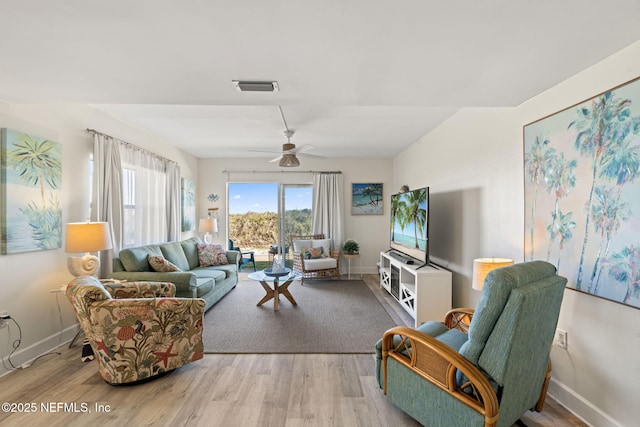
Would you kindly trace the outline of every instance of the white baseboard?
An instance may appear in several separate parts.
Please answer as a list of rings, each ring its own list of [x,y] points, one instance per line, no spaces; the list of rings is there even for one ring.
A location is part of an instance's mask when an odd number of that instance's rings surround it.
[[[609,415],[605,413],[571,389],[552,378],[550,382],[548,392],[549,396],[558,402],[562,406],[586,423],[591,426],[604,427],[618,427],[622,426]]]
[[[11,364],[8,359],[9,354],[2,354],[2,364],[0,364],[0,377],[1,377],[13,371],[10,364],[19,368],[24,365],[28,365],[40,356],[54,351],[59,347],[68,343],[75,337],[80,326],[77,323],[66,328],[60,332],[35,343],[30,346],[23,349],[18,348],[11,356]],[[80,342],[78,347],[80,352],[82,342]]]

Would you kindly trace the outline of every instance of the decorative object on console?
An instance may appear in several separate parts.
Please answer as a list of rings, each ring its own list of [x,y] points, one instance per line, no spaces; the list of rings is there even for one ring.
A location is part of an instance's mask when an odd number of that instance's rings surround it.
[[[61,144],[47,139],[5,128],[1,132],[2,155],[0,156],[2,180],[1,237],[1,254],[11,254],[60,248],[62,241],[62,213],[61,209],[62,159]]]
[[[112,249],[112,244],[109,226],[107,222],[79,222],[77,223],[68,223],[66,229],[65,253],[80,253],[85,252],[84,257],[69,257],[67,263],[69,272],[75,276],[80,276],[85,275],[92,276],[100,267],[99,257],[89,254],[93,252]]]
[[[482,290],[487,274],[492,270],[514,264],[514,260],[506,258],[480,258],[474,260],[472,282],[472,288],[476,290]]]
[[[523,130],[525,218],[525,260],[542,259],[550,260],[568,280],[568,287],[574,290],[640,309],[640,300],[637,284],[638,243],[640,239],[640,172],[638,165],[638,145],[640,114],[640,79],[636,79],[524,126]]]
[[[352,215],[383,215],[383,183],[352,183],[352,204],[351,211]]]
[[[355,254],[359,253],[359,246],[358,242],[352,239],[348,239],[344,242],[343,247],[343,252],[346,254]]]

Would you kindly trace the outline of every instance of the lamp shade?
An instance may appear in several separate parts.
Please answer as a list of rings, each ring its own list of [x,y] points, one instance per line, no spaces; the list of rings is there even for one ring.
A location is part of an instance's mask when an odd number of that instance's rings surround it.
[[[211,219],[200,219],[199,222],[199,232],[212,232],[213,228],[213,220]]]
[[[491,270],[502,267],[514,264],[514,260],[506,258],[480,258],[474,260],[472,283],[472,288],[476,290],[482,290],[486,277]]]
[[[215,218],[209,218],[205,219],[200,219],[199,222],[199,232],[218,232],[218,228],[217,219]]]
[[[112,248],[112,243],[108,222],[83,222],[81,223],[68,223],[66,229],[65,253],[76,253],[100,251]]]

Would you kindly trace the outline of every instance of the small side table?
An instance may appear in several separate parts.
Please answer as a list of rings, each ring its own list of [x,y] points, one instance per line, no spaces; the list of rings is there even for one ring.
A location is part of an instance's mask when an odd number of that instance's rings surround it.
[[[360,274],[360,279],[362,276],[362,267],[360,255],[361,254],[357,253],[351,254],[343,253],[342,256],[348,260],[348,278],[350,281],[351,277],[351,260],[353,259],[357,259],[359,260]]]

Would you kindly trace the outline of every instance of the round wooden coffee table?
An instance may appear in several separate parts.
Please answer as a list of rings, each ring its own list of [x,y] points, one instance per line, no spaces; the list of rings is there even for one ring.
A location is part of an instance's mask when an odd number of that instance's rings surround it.
[[[282,276],[275,276],[267,275],[263,270],[248,274],[249,279],[260,282],[266,293],[266,295],[256,304],[259,306],[272,299],[274,300],[274,311],[278,311],[279,297],[280,294],[284,295],[294,306],[298,304],[288,290],[289,285],[295,281],[300,280],[301,276],[293,271],[286,275]]]

